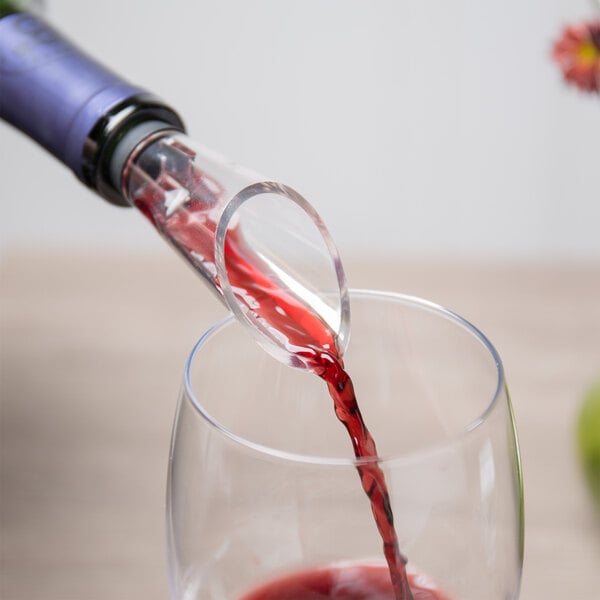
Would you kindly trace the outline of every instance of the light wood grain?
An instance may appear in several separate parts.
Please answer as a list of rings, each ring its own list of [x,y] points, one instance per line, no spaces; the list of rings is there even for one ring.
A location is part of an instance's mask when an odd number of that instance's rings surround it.
[[[2,566],[0,594],[1,600],[136,599],[167,599],[164,523],[164,490],[171,424],[186,354],[200,333],[226,311],[179,260],[167,250],[158,256],[107,255],[44,251],[4,255],[1,268],[1,526]],[[574,447],[574,423],[583,391],[600,373],[600,265],[489,265],[393,263],[364,265],[349,262],[347,268],[352,286],[395,290],[427,297],[459,312],[479,326],[492,339],[503,357],[518,422],[526,483],[526,557],[521,600],[593,599],[600,589],[600,515],[591,502],[581,478]]]

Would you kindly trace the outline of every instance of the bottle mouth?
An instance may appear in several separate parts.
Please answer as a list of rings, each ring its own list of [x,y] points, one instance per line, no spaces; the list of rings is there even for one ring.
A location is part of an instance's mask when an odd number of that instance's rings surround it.
[[[247,325],[257,342],[275,358],[292,366],[306,368],[309,364],[300,358],[306,347],[331,351],[342,357],[348,342],[350,326],[350,306],[345,275],[338,251],[327,228],[314,208],[295,190],[280,183],[264,181],[245,187],[226,204],[218,224],[215,239],[215,263],[219,285],[226,303],[240,322]]]
[[[106,112],[89,134],[85,142],[81,159],[82,169],[81,178],[85,184],[93,188],[104,198],[113,204],[126,207],[131,206],[122,193],[122,178],[126,162],[138,144],[155,134],[163,135],[169,132],[185,132],[185,127],[177,113],[150,94],[141,93],[127,98]]]

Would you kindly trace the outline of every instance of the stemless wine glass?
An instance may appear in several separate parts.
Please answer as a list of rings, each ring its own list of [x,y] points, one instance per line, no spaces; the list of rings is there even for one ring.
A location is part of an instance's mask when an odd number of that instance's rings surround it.
[[[241,598],[258,589],[251,598],[299,597],[284,588],[336,571],[339,598],[370,597],[348,593],[352,580],[383,563],[382,544],[358,477],[350,440],[335,416],[325,384],[312,373],[287,367],[260,349],[231,316],[213,327],[199,340],[188,361],[173,431],[168,482],[168,556],[172,599],[179,600]],[[422,584],[444,592],[435,597],[457,600],[505,600],[518,598],[522,564],[523,536],[522,480],[514,420],[499,355],[483,334],[461,317],[428,301],[392,293],[353,291],[351,297],[353,315],[352,332],[345,358],[365,420],[378,445],[379,465],[385,474],[398,537],[410,571],[418,573]]]

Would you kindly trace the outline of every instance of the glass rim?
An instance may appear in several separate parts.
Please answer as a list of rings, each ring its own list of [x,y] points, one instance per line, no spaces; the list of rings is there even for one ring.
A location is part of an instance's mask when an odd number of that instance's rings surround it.
[[[428,455],[434,455],[457,443],[483,425],[494,410],[505,388],[504,368],[498,352],[486,335],[469,321],[455,312],[437,303],[412,295],[395,292],[353,288],[348,290],[351,297],[374,298],[394,300],[406,305],[416,307],[451,321],[468,332],[482,344],[492,358],[496,368],[496,387],[489,401],[483,410],[456,433],[440,442],[413,451],[367,458],[343,457],[330,457],[286,451],[253,441],[237,434],[220,423],[199,401],[192,386],[190,373],[196,356],[209,340],[225,327],[236,322],[235,315],[231,312],[204,332],[192,348],[185,363],[184,378],[185,398],[179,401],[189,401],[195,410],[208,424],[213,430],[236,444],[270,458],[296,463],[318,464],[325,466],[353,466],[376,462],[380,464],[388,464],[402,462],[410,462]]]

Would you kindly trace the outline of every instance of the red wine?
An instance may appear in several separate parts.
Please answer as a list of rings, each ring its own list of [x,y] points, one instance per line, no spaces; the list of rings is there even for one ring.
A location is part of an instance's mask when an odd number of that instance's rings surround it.
[[[317,600],[321,599],[342,600],[395,600],[394,591],[391,585],[388,570],[384,565],[365,565],[348,563],[296,573],[268,582],[244,595],[240,600]],[[411,573],[408,577],[414,600],[449,600],[447,596],[422,577]]]
[[[383,473],[376,462],[368,462],[356,466],[362,486],[370,501],[374,519],[383,542],[384,553],[389,569],[389,575],[397,600],[407,600],[412,598],[405,567],[407,561],[400,551],[387,487]],[[377,450],[374,440],[366,426],[358,405],[352,381],[339,359],[328,353],[321,353],[319,365],[315,364],[314,371],[326,382],[333,401],[336,415],[348,431],[356,457],[377,459]]]
[[[405,567],[406,559],[400,552],[387,488],[383,472],[378,465],[376,444],[364,422],[359,408],[351,379],[345,370],[335,342],[335,335],[323,320],[297,297],[286,289],[264,261],[246,244],[240,232],[234,228],[228,232],[224,247],[230,286],[236,292],[238,299],[283,336],[295,359],[326,381],[333,402],[336,415],[348,431],[356,457],[374,459],[357,467],[362,486],[370,501],[374,518],[383,542],[384,553],[389,569],[389,576],[396,600],[413,600]],[[210,275],[216,280],[214,241],[217,222],[212,210],[219,202],[222,191],[219,185],[193,166],[187,148],[175,147],[175,169],[161,161],[154,179],[142,175],[135,181],[136,171],[132,173],[136,191],[133,196],[134,203],[187,260],[205,276]],[[147,165],[142,174],[150,171]]]

